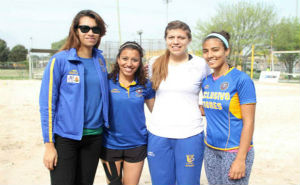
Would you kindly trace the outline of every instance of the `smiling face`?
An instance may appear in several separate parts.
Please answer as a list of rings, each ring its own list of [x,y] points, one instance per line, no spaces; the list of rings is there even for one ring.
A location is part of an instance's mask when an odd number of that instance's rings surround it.
[[[170,52],[170,54],[176,56],[180,56],[184,55],[187,49],[187,47],[190,42],[190,40],[186,31],[181,29],[170,29],[172,30],[167,30],[166,41],[167,47]]]
[[[77,32],[81,44],[80,47],[83,48],[88,48],[90,49],[94,47],[100,39],[100,34],[93,33],[92,29],[90,29],[87,33],[83,33],[78,27]],[[84,16],[80,18],[78,26],[89,26],[90,28],[98,26],[97,25],[96,20],[92,18],[87,16]]]
[[[140,65],[140,55],[137,49],[126,48],[124,49],[123,49],[118,59],[117,60],[120,70],[119,73],[119,78],[122,79],[122,78],[131,79],[133,80],[134,78],[135,73],[138,69]]]
[[[224,65],[227,65],[226,59],[230,52],[230,49],[225,50],[224,46],[221,40],[217,38],[208,38],[203,44],[203,56],[210,68],[214,69],[215,70],[221,69]]]

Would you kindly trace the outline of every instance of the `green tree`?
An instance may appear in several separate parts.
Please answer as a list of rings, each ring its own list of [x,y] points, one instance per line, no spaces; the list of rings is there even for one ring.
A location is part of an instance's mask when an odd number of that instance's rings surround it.
[[[4,40],[0,39],[0,62],[6,62],[8,58],[9,52],[9,48],[7,46],[6,42]]]
[[[251,47],[253,44],[263,46],[270,45],[271,31],[275,21],[276,21],[276,16],[273,5],[265,5],[261,3],[256,3],[249,1],[230,1],[233,3],[229,3],[220,4],[216,11],[216,15],[207,21],[203,21],[199,20],[196,27],[196,32],[193,36],[197,42],[194,47],[202,48],[202,41],[206,35],[213,31],[220,31],[222,30],[226,31],[231,35],[230,44],[231,51],[230,58],[231,63],[236,66],[242,63],[242,58],[248,58],[251,54]]]
[[[51,49],[55,49],[58,50],[63,46],[66,41],[67,37],[59,41],[55,42],[54,41],[51,45]]]
[[[273,50],[280,51],[289,51],[300,50],[300,23],[299,19],[291,17],[292,18],[282,18],[280,22],[276,25],[275,26],[273,32]],[[300,57],[299,54],[294,53],[291,53],[287,54],[278,54],[278,58],[280,62],[283,62],[288,71],[288,73],[293,73],[293,69],[295,65],[299,62]],[[291,76],[288,77],[291,78]]]
[[[8,56],[8,60],[10,61],[17,62],[26,60],[27,54],[28,54],[28,50],[22,45],[17,45],[13,47]]]

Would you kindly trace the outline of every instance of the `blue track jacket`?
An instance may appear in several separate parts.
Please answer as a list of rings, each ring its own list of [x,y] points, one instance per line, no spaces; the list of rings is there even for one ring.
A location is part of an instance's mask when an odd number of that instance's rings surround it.
[[[41,123],[42,127],[44,142],[54,142],[54,134],[58,134],[59,136],[81,141],[84,123],[84,67],[78,56],[75,48],[70,48],[72,49],[62,51],[54,55],[50,60],[44,72],[40,92],[40,96],[39,100],[40,106]],[[93,51],[93,59],[98,75],[100,82],[102,96],[103,106],[102,112],[105,126],[108,127],[108,111],[109,109],[108,86],[106,64],[101,50],[94,48]],[[100,122],[99,125],[93,125],[96,129],[102,126]]]

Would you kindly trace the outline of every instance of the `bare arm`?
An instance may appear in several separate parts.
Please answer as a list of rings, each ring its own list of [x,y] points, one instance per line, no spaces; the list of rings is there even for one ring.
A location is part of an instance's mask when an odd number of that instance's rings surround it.
[[[205,112],[203,106],[204,105],[199,105],[199,108],[202,116],[205,116]]]
[[[254,130],[254,126],[255,110],[256,104],[243,104],[245,105],[241,105],[242,118],[243,122],[243,127],[240,140],[240,144],[238,152],[236,157],[232,164],[230,169],[229,174],[230,179],[239,179],[245,176],[245,172],[246,166],[245,162],[248,151],[252,138]]]
[[[150,112],[152,112],[155,100],[155,98],[153,98],[145,100],[145,102]]]
[[[149,78],[149,65],[150,64],[146,63],[144,65],[144,70],[146,78]]]

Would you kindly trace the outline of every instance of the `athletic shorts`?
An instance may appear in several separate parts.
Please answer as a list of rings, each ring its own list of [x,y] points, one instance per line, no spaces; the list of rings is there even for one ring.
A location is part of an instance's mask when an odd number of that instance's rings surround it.
[[[147,145],[144,145],[129,149],[117,150],[119,149],[111,149],[104,147],[103,146],[100,154],[100,158],[103,160],[108,161],[117,161],[124,160],[124,161],[133,163],[142,161],[146,158],[147,154]]]

